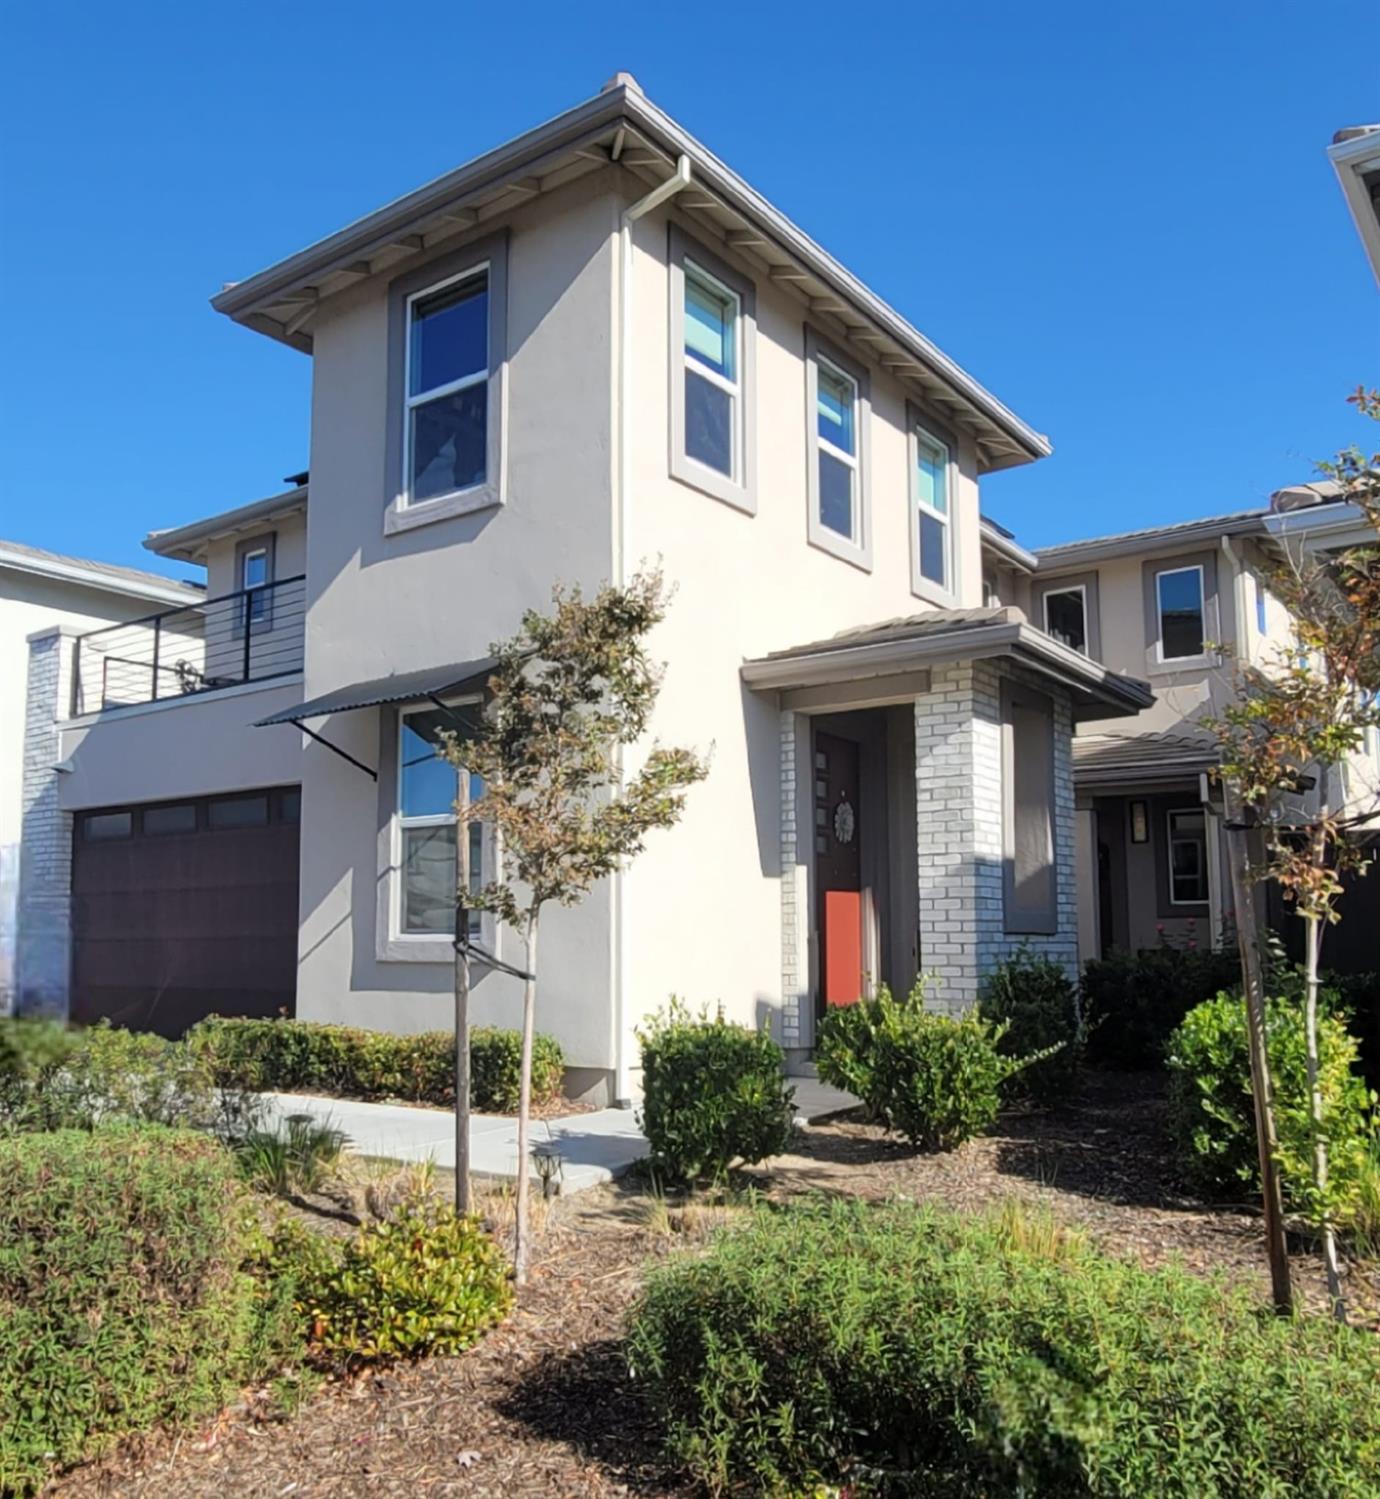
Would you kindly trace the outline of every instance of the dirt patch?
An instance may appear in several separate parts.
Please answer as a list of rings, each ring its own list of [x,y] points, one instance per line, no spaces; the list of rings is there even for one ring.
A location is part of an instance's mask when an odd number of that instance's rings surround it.
[[[632,1181],[537,1205],[540,1230],[531,1279],[510,1321],[462,1359],[435,1360],[325,1387],[288,1421],[266,1420],[262,1401],[252,1399],[202,1432],[152,1436],[60,1481],[51,1491],[68,1499],[257,1496],[549,1496],[674,1495],[683,1492],[659,1460],[657,1431],[627,1374],[619,1340],[645,1264],[699,1243],[733,1212],[697,1200],[686,1206],[660,1199]],[[931,1201],[966,1212],[1015,1195],[1083,1228],[1103,1247],[1153,1266],[1176,1258],[1196,1270],[1219,1269],[1265,1289],[1259,1222],[1248,1210],[1196,1203],[1180,1190],[1165,1148],[1163,1087],[1154,1078],[1091,1077],[1075,1103],[1054,1114],[1010,1112],[990,1135],[946,1156],[918,1156],[868,1125],[842,1118],[802,1131],[796,1151],[750,1178],[764,1196],[782,1202],[813,1192]],[[1352,1266],[1348,1276],[1355,1317],[1376,1326],[1380,1298],[1373,1271]],[[1294,1244],[1296,1284],[1309,1306],[1322,1308],[1320,1263],[1302,1242]],[[500,1234],[510,1226],[511,1193],[497,1193],[484,1200]],[[437,1190],[448,1191],[447,1173],[437,1172]]]

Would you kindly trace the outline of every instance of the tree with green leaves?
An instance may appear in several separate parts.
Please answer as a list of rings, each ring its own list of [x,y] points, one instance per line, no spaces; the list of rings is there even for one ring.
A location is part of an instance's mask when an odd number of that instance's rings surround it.
[[[663,673],[647,654],[647,636],[665,615],[667,596],[659,570],[643,570],[624,586],[606,585],[588,600],[578,588],[556,588],[550,614],[529,609],[514,637],[491,648],[496,664],[488,680],[488,702],[474,738],[443,732],[442,752],[466,780],[466,771],[482,779],[482,796],[457,812],[462,822],[459,844],[466,846],[464,821],[480,821],[490,829],[501,866],[482,888],[471,893],[464,878],[457,882],[457,934],[466,931],[465,907],[486,911],[524,937],[525,949],[514,1264],[518,1284],[525,1282],[528,1258],[529,1120],[539,921],[544,905],[577,905],[597,881],[611,874],[641,851],[649,832],[670,827],[680,818],[688,789],[707,774],[706,762],[693,751],[652,744],[630,774],[623,755],[647,736]],[[457,964],[468,957],[457,942]]]
[[[1320,1232],[1333,1315],[1346,1319],[1335,1237],[1336,1201],[1328,1170],[1324,1098],[1317,1046],[1322,933],[1339,918],[1345,878],[1365,873],[1374,856],[1368,839],[1380,830],[1380,794],[1375,786],[1348,784],[1348,769],[1365,744],[1367,731],[1380,725],[1380,455],[1349,448],[1321,469],[1338,484],[1339,497],[1357,505],[1378,534],[1376,541],[1334,553],[1292,550],[1271,569],[1270,588],[1290,612],[1291,638],[1269,661],[1236,665],[1236,697],[1217,719],[1204,720],[1218,740],[1229,807],[1261,830],[1265,854],[1252,876],[1273,879],[1304,924],[1303,994],[1312,1152],[1308,1212]],[[1349,399],[1363,415],[1380,421],[1380,392],[1359,390]],[[1273,1120],[1261,1119],[1262,1136],[1273,1136]]]

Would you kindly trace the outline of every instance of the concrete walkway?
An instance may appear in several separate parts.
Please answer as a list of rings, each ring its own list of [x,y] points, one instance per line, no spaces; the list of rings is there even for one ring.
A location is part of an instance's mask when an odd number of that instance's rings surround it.
[[[265,1093],[270,1123],[300,1113],[331,1124],[346,1134],[350,1149],[361,1155],[410,1162],[432,1161],[438,1168],[455,1169],[454,1118],[449,1111],[399,1104],[382,1104],[304,1094]],[[648,1143],[636,1125],[636,1110],[609,1108],[531,1123],[531,1148],[556,1154],[561,1160],[560,1186],[563,1193],[577,1192],[615,1179],[648,1153]],[[514,1180],[517,1172],[516,1119],[505,1116],[471,1115],[470,1132],[473,1174],[480,1178]],[[787,1080],[794,1087],[798,1122],[803,1123],[854,1105],[856,1100],[809,1077],[792,1077]]]

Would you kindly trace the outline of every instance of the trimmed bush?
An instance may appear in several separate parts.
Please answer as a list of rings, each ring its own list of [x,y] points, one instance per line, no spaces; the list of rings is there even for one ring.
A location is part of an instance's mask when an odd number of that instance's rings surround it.
[[[0,1494],[35,1490],[49,1469],[86,1459],[127,1433],[208,1414],[292,1341],[283,1300],[242,1272],[250,1225],[232,1159],[212,1138],[156,1126],[35,1133],[0,1142],[0,1389]]]
[[[998,1054],[1005,1031],[974,1015],[957,1018],[925,1010],[923,978],[905,1001],[897,1001],[883,985],[873,998],[830,1009],[819,1023],[816,1060],[821,1080],[857,1094],[873,1117],[923,1150],[951,1150],[991,1126],[998,1115],[1002,1085],[1022,1064]]]
[[[1225,992],[1191,1009],[1170,1041],[1170,1128],[1185,1175],[1199,1193],[1236,1196],[1260,1190],[1245,1008],[1240,994]],[[1319,1010],[1320,1075],[1329,1163],[1329,1208],[1337,1221],[1347,1222],[1355,1216],[1359,1190],[1373,1136],[1367,1088],[1354,1070],[1358,1046],[1339,1016]],[[1316,1217],[1311,1178],[1311,1136],[1302,1002],[1292,996],[1267,1000],[1267,1048],[1274,1087],[1282,1185],[1288,1205]]]
[[[1085,964],[1082,979],[1083,1011],[1087,1028],[1089,1058],[1103,1065],[1130,1070],[1154,1069],[1163,1066],[1168,1039],[1190,1009],[1223,990],[1240,984],[1239,959],[1235,949],[1182,948],[1165,945],[1133,953],[1115,952]]]
[[[782,1152],[793,1131],[793,1090],[784,1085],[784,1055],[770,1036],[718,1019],[692,1018],[683,1005],[673,1000],[667,1012],[653,1018],[645,1032],[640,1033],[644,1098],[638,1122],[650,1142],[654,1164],[678,1182],[722,1177],[735,1162],[752,1164]]]
[[[998,965],[986,977],[978,1009],[983,1018],[1005,1029],[998,1047],[1001,1054],[1015,1059],[1032,1057],[1008,1081],[1008,1092],[1023,1094],[1046,1107],[1068,1098],[1081,1066],[1086,1041],[1078,992],[1065,967],[1023,945],[1012,957]]]
[[[454,1041],[452,1032],[438,1031],[407,1035],[284,1019],[264,1020],[209,1017],[188,1032],[188,1045],[207,1062],[219,1086],[259,1091],[301,1091],[366,1101],[393,1098],[445,1107],[454,1105]],[[479,1027],[471,1035],[472,1107],[481,1112],[511,1113],[517,1110],[521,1039],[517,1030]],[[563,1052],[555,1039],[541,1033],[534,1037],[532,1080],[534,1103],[550,1103],[560,1096],[564,1070]]]
[[[1098,1254],[1070,1235],[1028,1232],[1007,1216],[964,1217],[897,1204],[881,1207],[852,1202],[761,1213],[699,1257],[682,1256],[654,1273],[633,1316],[630,1365],[665,1427],[671,1455],[713,1492],[804,1493],[816,1485],[852,1486],[852,1492],[897,1496],[1055,1496],[1072,1499],[1369,1499],[1380,1491],[1380,1339],[1318,1318],[1278,1319],[1262,1310],[1248,1292],[1175,1269],[1152,1271]]]

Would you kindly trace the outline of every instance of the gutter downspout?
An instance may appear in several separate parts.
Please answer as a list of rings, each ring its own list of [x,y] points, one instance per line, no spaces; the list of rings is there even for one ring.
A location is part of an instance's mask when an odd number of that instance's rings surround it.
[[[1231,581],[1233,631],[1233,648],[1239,660],[1245,658],[1248,635],[1247,611],[1244,596],[1245,568],[1228,534],[1220,537],[1220,546]],[[1222,943],[1223,916],[1222,901],[1222,831],[1220,818],[1209,815],[1205,820],[1208,837],[1209,865],[1212,877],[1209,889],[1210,899],[1210,945],[1216,950]],[[1205,787],[1208,779],[1205,773],[1203,779]]]
[[[631,287],[633,260],[632,227],[635,222],[691,184],[691,161],[684,153],[678,159],[675,173],[622,212],[619,229],[616,449],[613,531],[613,583],[621,587],[626,580],[626,498],[628,463],[628,410],[631,397],[632,332],[631,321]],[[631,1107],[632,1094],[625,1019],[626,990],[624,928],[624,877],[621,870],[614,873],[611,930],[615,1058],[614,1103],[620,1107]],[[622,755],[618,756],[618,775],[621,783]]]

